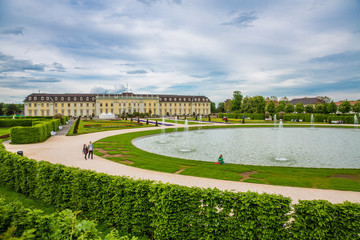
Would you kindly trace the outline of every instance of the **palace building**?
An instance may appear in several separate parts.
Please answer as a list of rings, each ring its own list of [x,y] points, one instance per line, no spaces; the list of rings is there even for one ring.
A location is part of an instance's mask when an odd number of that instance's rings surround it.
[[[120,94],[62,94],[36,93],[30,94],[24,101],[24,108],[25,116],[52,116],[59,113],[65,116],[98,116],[103,113],[112,113],[116,115],[139,113],[161,116],[172,115],[190,115],[197,114],[206,115],[210,114],[211,104],[210,100],[204,96],[175,95],[141,94],[136,94],[129,92],[124,92]]]

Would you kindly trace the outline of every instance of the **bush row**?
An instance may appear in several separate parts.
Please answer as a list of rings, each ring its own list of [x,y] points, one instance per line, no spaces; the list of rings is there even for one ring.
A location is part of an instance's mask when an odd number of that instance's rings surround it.
[[[246,118],[250,118],[252,120],[264,120],[265,118],[265,114],[263,113],[258,114],[254,113],[226,113],[224,114],[219,114],[220,119],[221,118],[225,117],[237,119],[242,119],[243,117]]]
[[[346,202],[342,204],[332,204],[326,201],[302,201],[294,206],[294,214],[290,208],[291,200],[280,195],[260,194],[251,192],[240,193],[211,189],[191,188],[177,185],[160,183],[147,180],[134,180],[126,177],[112,176],[101,173],[63,166],[42,161],[38,162],[0,149],[0,183],[27,195],[39,199],[60,209],[82,210],[85,216],[111,225],[126,232],[130,232],[138,236],[146,236],[156,239],[307,239],[348,239],[360,232],[360,204]],[[346,230],[341,230],[344,225]],[[294,221],[288,221],[292,217]]]
[[[31,143],[42,142],[49,138],[50,136],[51,131],[56,130],[57,130],[60,125],[60,120],[58,119],[52,119],[54,120],[46,121],[42,121],[35,125],[31,127],[14,127],[10,129],[10,135],[12,144],[13,143],[20,144]]]
[[[81,117],[79,116],[75,123],[73,131],[73,134],[77,134],[78,132],[79,125],[80,123]]]
[[[0,119],[0,127],[6,127],[23,126],[32,126],[33,119]]]
[[[80,220],[77,216],[78,212],[74,212],[70,210],[65,210],[49,215],[44,215],[42,211],[37,209],[30,209],[26,208],[19,202],[13,202],[6,204],[4,200],[0,198],[0,239],[15,239],[6,236],[23,237],[23,239],[39,239],[48,240],[79,239],[96,239],[101,240],[101,232],[97,229],[97,225],[94,221],[86,220]],[[129,240],[128,236],[121,237],[118,232],[114,229],[107,235],[106,235],[104,239],[109,240]],[[139,238],[133,237],[132,240],[135,240]]]

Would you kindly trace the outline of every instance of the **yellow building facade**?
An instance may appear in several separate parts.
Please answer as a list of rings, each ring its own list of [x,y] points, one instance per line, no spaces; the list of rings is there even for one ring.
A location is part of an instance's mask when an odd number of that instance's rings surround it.
[[[129,92],[125,92],[120,94],[58,94],[36,93],[30,94],[24,101],[24,106],[25,116],[52,116],[59,113],[65,116],[98,116],[103,113],[112,113],[118,116],[128,114],[140,113],[145,114],[147,113],[152,116],[164,116],[187,115],[207,115],[211,113],[211,102],[206,96],[173,95],[136,94]]]

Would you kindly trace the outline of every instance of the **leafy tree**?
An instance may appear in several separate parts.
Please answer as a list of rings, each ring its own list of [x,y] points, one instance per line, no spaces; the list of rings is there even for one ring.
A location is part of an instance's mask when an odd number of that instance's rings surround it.
[[[220,113],[225,112],[225,103],[224,102],[220,102],[219,104],[218,102],[217,112],[222,112]]]
[[[266,106],[266,111],[267,111],[269,112],[271,116],[275,113],[275,104],[273,100],[270,100]]]
[[[243,99],[242,104],[242,109],[241,107],[242,112],[248,113],[252,113],[254,112],[254,108],[252,98],[248,96],[247,96]]]
[[[232,101],[233,100],[227,99],[224,104],[224,111],[226,112],[230,112],[231,111]]]
[[[0,115],[4,115],[3,107],[3,103],[0,103]]]
[[[234,91],[233,93],[233,97],[231,105],[231,110],[234,111],[238,110],[238,112],[241,108],[241,107],[243,96],[240,91]]]
[[[318,96],[317,98],[325,102],[326,103],[330,103],[331,99],[330,97],[326,96]]]
[[[316,104],[314,111],[316,113],[325,113],[326,115],[327,111],[328,113],[326,105],[322,103],[318,103],[320,104]]]
[[[19,108],[15,105],[17,104],[9,104],[6,109],[6,115],[11,115],[16,114],[20,112]]]
[[[341,103],[338,108],[339,111],[344,114],[345,113],[346,113],[350,112],[351,108],[351,105],[349,101],[345,101],[341,102]]]
[[[286,107],[286,103],[284,101],[280,101],[276,107],[276,112],[284,112]]]
[[[336,113],[338,108],[336,104],[332,101],[327,105],[327,112],[330,113]]]
[[[305,109],[303,103],[302,102],[298,102],[295,107],[295,111],[300,114],[301,113],[303,113]]]
[[[293,104],[288,103],[285,108],[285,112],[288,113],[293,113],[295,110],[295,108]]]
[[[307,104],[305,107],[305,112],[308,113],[313,113],[314,112],[314,108],[312,104]]]
[[[211,113],[217,112],[216,111],[216,106],[215,102],[211,102]]]
[[[360,111],[360,101],[359,101],[355,103],[352,108],[353,112],[359,113]]]
[[[280,98],[280,101],[287,102],[285,103],[289,102],[289,100],[285,95],[284,97]]]
[[[252,99],[253,104],[256,109],[256,113],[265,113],[265,110],[266,102],[263,96],[254,96]]]

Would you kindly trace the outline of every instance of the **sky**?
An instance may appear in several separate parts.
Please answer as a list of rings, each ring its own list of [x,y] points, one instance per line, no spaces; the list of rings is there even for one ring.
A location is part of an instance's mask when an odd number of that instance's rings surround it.
[[[245,96],[272,96],[293,98],[304,97],[329,96],[334,101],[360,99],[360,1],[356,0],[247,0],[120,0],[0,0],[0,102],[21,103],[28,94],[40,92],[47,93],[121,93],[128,87],[130,91],[140,94],[159,94],[204,95],[217,103],[232,98],[233,91],[240,91]]]

